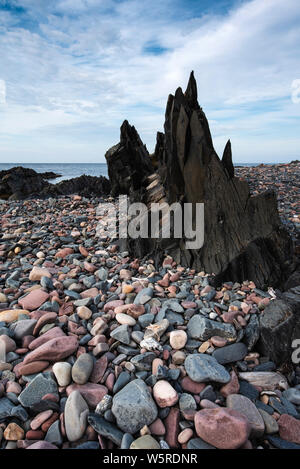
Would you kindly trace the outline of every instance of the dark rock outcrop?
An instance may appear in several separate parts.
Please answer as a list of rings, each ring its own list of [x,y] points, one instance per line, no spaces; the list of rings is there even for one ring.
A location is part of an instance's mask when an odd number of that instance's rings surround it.
[[[263,355],[268,357],[277,364],[286,363],[292,361],[293,345],[293,341],[300,338],[300,286],[282,294],[281,299],[277,299],[271,302],[260,315],[259,319],[260,331],[260,338],[258,344],[258,349]],[[299,347],[299,343],[296,345]]]
[[[256,196],[251,196],[247,182],[234,177],[230,141],[226,147],[221,161],[214,149],[208,122],[204,113],[197,100],[197,88],[195,79],[192,72],[185,94],[179,87],[174,95],[169,95],[165,117],[164,134],[158,132],[156,149],[153,158],[158,167],[157,172],[146,179],[141,177],[136,183],[136,176],[142,173],[135,170],[139,165],[134,164],[134,177],[130,180],[131,168],[129,161],[136,162],[136,157],[127,143],[126,152],[121,143],[113,153],[110,149],[109,155],[116,155],[119,167],[129,168],[126,174],[126,193],[130,192],[129,185],[135,185],[146,192],[142,201],[165,203],[204,203],[204,243],[201,249],[186,249],[185,239],[144,239],[128,240],[129,250],[142,257],[149,254],[159,263],[166,251],[180,264],[215,274],[215,283],[227,280],[241,281],[245,279],[252,279],[259,287],[281,285],[287,277],[293,255],[292,241],[286,230],[282,227],[278,213],[276,195],[272,190]],[[110,171],[110,177],[114,188],[119,185]],[[139,138],[139,148],[144,148]],[[139,196],[132,200],[141,201]],[[192,222],[195,227],[195,213]]]
[[[47,179],[53,178],[59,176],[52,172],[42,173],[38,173],[32,169],[20,167],[14,167],[14,168],[0,172],[0,199],[18,200],[28,198],[42,198],[51,196],[53,197],[61,195],[79,194],[88,197],[93,195],[98,196],[109,195],[111,188],[109,180],[102,176],[97,177],[84,175],[54,184],[49,183]]]
[[[22,199],[28,197],[31,193],[36,192],[40,192],[48,183],[43,176],[32,169],[20,167],[14,167],[14,168],[0,172],[0,198],[5,199]]]
[[[120,194],[130,195],[131,199],[141,200],[141,190],[146,179],[153,171],[151,160],[146,147],[142,142],[134,126],[130,126],[126,119],[121,126],[120,138],[120,142],[108,150],[105,155],[108,167],[108,173],[111,184],[111,192],[114,197]]]

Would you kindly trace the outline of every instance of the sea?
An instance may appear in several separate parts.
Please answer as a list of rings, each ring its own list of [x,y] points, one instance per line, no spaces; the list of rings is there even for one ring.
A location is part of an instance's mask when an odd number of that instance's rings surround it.
[[[55,179],[50,179],[49,182],[53,183],[57,183],[61,181],[81,176],[81,175],[102,176],[108,177],[107,163],[0,163],[0,171],[10,169],[17,166],[21,166],[27,168],[31,168],[40,173],[52,171],[61,176]],[[236,163],[235,166],[256,166],[260,163]]]

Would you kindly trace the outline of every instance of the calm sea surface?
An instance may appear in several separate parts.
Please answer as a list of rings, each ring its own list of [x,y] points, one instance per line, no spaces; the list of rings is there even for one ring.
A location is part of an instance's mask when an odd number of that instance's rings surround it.
[[[108,177],[107,167],[106,163],[92,163],[88,164],[84,163],[39,163],[0,163],[0,171],[9,169],[18,166],[22,166],[27,168],[31,168],[40,173],[45,172],[52,171],[56,173],[61,175],[61,177],[54,179],[49,180],[49,182],[54,183],[73,178],[78,177],[84,174],[94,176],[103,176]],[[234,166],[257,166],[257,164],[247,163],[238,163]]]

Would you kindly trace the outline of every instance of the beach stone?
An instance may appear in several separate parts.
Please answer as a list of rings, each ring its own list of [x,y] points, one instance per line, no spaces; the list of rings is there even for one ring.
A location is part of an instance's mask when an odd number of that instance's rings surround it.
[[[129,327],[127,324],[124,324],[119,326],[110,333],[110,336],[116,340],[126,345],[129,345],[131,340],[130,336],[130,332]]]
[[[53,412],[54,411],[50,409],[40,413],[36,416],[34,418],[30,423],[30,427],[32,430],[36,430],[46,421],[52,416]]]
[[[69,255],[74,253],[74,250],[71,248],[65,248],[58,250],[54,257],[57,258],[64,258],[68,256]]]
[[[24,337],[28,335],[32,335],[34,329],[37,322],[35,319],[26,319],[22,320],[18,320],[12,327],[13,333],[14,333],[14,337],[16,340],[20,340]]]
[[[214,345],[216,347],[223,347],[227,345],[227,339],[226,339],[222,337],[216,336],[212,336],[210,340],[213,346]]]
[[[234,370],[232,370],[230,374],[231,378],[229,382],[220,388],[220,392],[222,396],[226,397],[230,395],[231,394],[236,394],[239,392],[240,388],[240,384],[237,376]]]
[[[251,435],[258,438],[262,436],[264,432],[265,427],[263,419],[258,410],[251,400],[246,397],[239,394],[232,394],[227,397],[226,402],[227,407],[231,409],[235,410],[246,417],[251,427]]]
[[[133,326],[136,324],[136,320],[132,317],[123,313],[119,313],[117,314],[116,315],[116,320],[117,320],[119,324],[124,325]]]
[[[179,427],[180,415],[180,410],[176,407],[172,407],[170,411],[164,421],[164,422],[166,429],[165,441],[166,441],[170,448],[178,448],[179,444],[178,443],[178,437],[180,429]]]
[[[56,421],[52,423],[48,429],[45,437],[45,441],[46,441],[57,446],[61,446],[63,442],[63,440],[60,429],[60,422],[61,421],[57,420]]]
[[[12,338],[8,336],[3,334],[4,335],[0,335],[0,347],[5,347],[5,353],[13,352],[15,351],[17,347],[15,342]]]
[[[216,449],[215,447],[207,443],[203,440],[200,438],[193,438],[189,440],[187,444],[187,449],[192,450],[212,449]]]
[[[262,409],[258,409],[261,416],[262,416],[265,426],[265,433],[268,434],[273,434],[278,433],[279,429],[279,427],[277,421],[269,414]]]
[[[157,418],[149,427],[151,434],[153,434],[159,436],[163,436],[166,432],[165,426],[160,418]]]
[[[71,381],[72,366],[70,363],[66,362],[57,362],[53,365],[52,370],[53,372],[59,385],[60,386],[64,387],[69,385]]]
[[[43,277],[51,278],[52,276],[48,269],[36,266],[34,266],[29,275],[29,279],[31,282],[40,281],[42,278]]]
[[[124,434],[113,424],[106,420],[98,414],[93,413],[88,415],[88,422],[94,429],[98,434],[108,439],[114,443],[120,448],[122,441]]]
[[[290,388],[286,390],[282,394],[284,398],[285,398],[292,403],[298,406],[300,406],[300,389],[294,388]],[[0,339],[1,341],[1,337]]]
[[[157,408],[145,383],[140,379],[135,379],[129,383],[120,391],[114,395],[113,400],[112,411],[116,419],[118,427],[123,431],[127,433],[133,434],[140,430],[145,425],[150,425],[157,417]]]
[[[22,308],[27,310],[32,311],[39,308],[42,304],[48,300],[49,296],[50,295],[41,289],[37,289],[32,291],[29,294],[22,298],[18,300],[18,302],[22,307]]]
[[[97,405],[108,392],[108,390],[106,386],[99,384],[92,383],[88,382],[88,383],[81,385],[77,384],[73,384],[69,385],[66,389],[67,397],[75,390],[79,391],[82,396],[87,403],[90,408],[94,409]]]
[[[47,394],[53,394],[57,396],[57,386],[54,380],[49,377],[47,377],[42,374],[38,374],[35,378],[31,380],[18,397],[20,404],[25,407],[31,407],[35,404],[39,403],[43,397]]]
[[[193,394],[199,394],[202,392],[206,385],[203,383],[199,383],[192,380],[187,376],[186,376],[180,382],[182,389]]]
[[[86,384],[92,372],[94,364],[94,361],[91,355],[87,353],[82,353],[77,359],[72,368],[72,378],[75,383],[80,384]]]
[[[144,435],[133,441],[130,446],[130,449],[136,450],[143,449],[160,449],[160,446],[158,442],[150,435]]]
[[[174,405],[175,405],[178,400],[178,395],[174,388],[166,381],[164,380],[160,380],[154,385],[153,390],[153,396],[157,404],[160,408],[170,407]]]
[[[5,322],[10,323],[16,321],[20,315],[26,314],[28,315],[30,314],[28,310],[24,309],[13,309],[11,310],[5,310],[0,312],[0,322]]]
[[[251,428],[248,421],[245,416],[234,410],[223,408],[216,408],[212,409],[204,409],[197,412],[194,420],[196,432],[198,436],[211,445],[219,449],[237,449],[244,445],[248,439]]]
[[[20,426],[15,423],[10,423],[6,428],[3,434],[5,439],[11,441],[23,440],[25,432],[24,431]]]
[[[24,364],[23,362],[17,364],[14,368],[14,373],[15,373],[17,377],[19,377],[24,374],[24,376],[33,374],[41,372],[49,366],[49,362],[47,361],[35,361],[28,364]]]
[[[246,345],[241,342],[233,344],[231,344],[215,350],[212,355],[218,362],[219,363],[223,365],[224,364],[231,363],[245,359],[244,358],[248,352]]]
[[[43,360],[52,361],[56,362],[71,355],[77,350],[78,346],[78,341],[77,337],[71,336],[66,336],[62,337],[57,337],[46,342],[38,347],[27,355],[24,359],[24,364],[27,363],[38,360]]]
[[[84,306],[79,306],[76,311],[79,317],[84,320],[89,320],[92,316],[92,312],[88,307]]]
[[[187,341],[187,335],[185,331],[181,330],[177,330],[175,331],[171,331],[170,336],[170,344],[173,349],[178,350],[183,349]]]
[[[150,301],[153,296],[153,289],[149,287],[141,290],[136,296],[134,302],[134,304],[139,305],[143,305],[149,301]]]
[[[1,399],[0,397],[0,419],[4,419],[10,416],[11,414],[12,409],[14,408],[14,404],[7,398],[6,397],[2,397]]]
[[[189,321],[187,327],[187,332],[189,336],[193,339],[197,339],[203,341],[205,341],[216,335],[228,339],[236,339],[236,331],[233,325],[219,322],[208,319],[199,314],[195,314]]]
[[[199,383],[204,382],[212,381],[224,384],[228,383],[230,380],[230,376],[227,370],[223,366],[219,364],[215,358],[210,356],[206,354],[191,354],[187,356],[184,365],[187,373],[190,378],[194,381]]]
[[[137,370],[142,371],[150,371],[152,367],[152,363],[153,361],[156,357],[155,353],[151,352],[147,352],[135,356],[131,359],[131,363],[133,363]]]
[[[300,420],[298,420],[291,416],[287,414],[282,414],[277,422],[279,427],[279,432],[280,438],[281,438],[290,442],[295,443],[300,445]]]
[[[193,436],[193,430],[189,428],[187,428],[180,432],[180,434],[178,436],[178,442],[181,444],[186,444]]]
[[[38,441],[27,447],[26,449],[34,450],[49,449],[58,449],[56,446],[44,440],[42,441]]]
[[[79,440],[84,434],[86,430],[87,422],[87,417],[89,412],[89,408],[86,402],[82,396],[79,391],[75,391],[71,392],[67,399],[64,411],[64,417],[66,434],[69,441],[73,442]]]
[[[51,340],[52,339],[60,337],[66,337],[65,333],[64,333],[60,327],[54,327],[48,331],[44,333],[39,337],[33,340],[29,343],[28,347],[30,350],[34,350],[45,343]]]

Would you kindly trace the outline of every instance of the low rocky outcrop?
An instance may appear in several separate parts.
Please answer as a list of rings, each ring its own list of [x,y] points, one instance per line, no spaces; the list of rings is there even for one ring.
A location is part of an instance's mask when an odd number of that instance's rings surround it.
[[[79,194],[87,197],[109,195],[111,188],[109,180],[102,176],[97,177],[84,175],[54,184],[49,183],[48,178],[49,180],[60,176],[54,172],[38,173],[32,169],[21,167],[14,167],[14,168],[0,172],[0,199],[18,200],[32,197],[40,198],[74,194]]]

